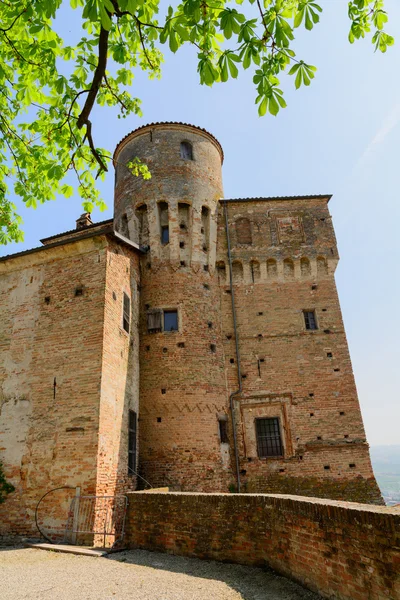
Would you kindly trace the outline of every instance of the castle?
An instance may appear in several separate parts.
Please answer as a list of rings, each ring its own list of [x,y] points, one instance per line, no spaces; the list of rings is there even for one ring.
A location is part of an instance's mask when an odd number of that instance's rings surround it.
[[[26,533],[32,531],[35,504],[46,491],[64,485],[79,486],[85,494],[110,495],[138,487],[143,481],[181,491],[286,493],[379,504],[383,501],[372,470],[334,278],[339,256],[328,206],[330,195],[224,199],[221,170],[224,155],[218,140],[201,128],[180,123],[154,123],[132,131],[118,144],[114,155],[115,177],[114,219],[95,224],[86,213],[77,221],[77,228],[42,240],[41,247],[0,258],[0,456],[7,478],[16,488],[3,506],[0,518],[0,532]],[[153,176],[148,180],[133,176],[126,165],[137,156],[147,164]]]

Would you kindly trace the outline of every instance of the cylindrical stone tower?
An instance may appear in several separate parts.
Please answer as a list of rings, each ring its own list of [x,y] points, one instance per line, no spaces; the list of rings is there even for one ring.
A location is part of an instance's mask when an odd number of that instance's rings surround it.
[[[142,476],[154,485],[168,485],[175,489],[211,491],[226,491],[233,478],[230,466],[229,446],[225,437],[228,403],[221,329],[219,288],[215,268],[218,200],[223,196],[221,169],[223,154],[221,146],[215,138],[203,129],[179,123],[158,123],[139,128],[126,136],[117,147],[114,156],[116,171],[115,206],[115,229],[141,246],[144,252],[141,261],[140,376],[139,461]],[[133,176],[125,165],[137,157],[147,164],[153,177],[148,180]]]

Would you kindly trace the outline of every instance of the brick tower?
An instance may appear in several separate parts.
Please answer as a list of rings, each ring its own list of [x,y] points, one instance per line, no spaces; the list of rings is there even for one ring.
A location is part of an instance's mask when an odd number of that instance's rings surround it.
[[[220,291],[215,270],[216,257],[218,201],[223,195],[221,169],[223,157],[222,148],[216,139],[202,128],[177,123],[167,123],[142,127],[126,136],[117,147],[114,157],[116,170],[115,209],[115,227],[122,234],[141,245],[143,252],[141,264],[140,373],[140,407],[139,430],[140,466],[144,477],[154,485],[169,484],[178,489],[212,491],[226,491],[233,475],[229,465],[229,445],[220,443],[220,429],[227,420],[227,392],[219,306]],[[145,160],[153,176],[149,180],[133,177],[124,165],[135,157]]]

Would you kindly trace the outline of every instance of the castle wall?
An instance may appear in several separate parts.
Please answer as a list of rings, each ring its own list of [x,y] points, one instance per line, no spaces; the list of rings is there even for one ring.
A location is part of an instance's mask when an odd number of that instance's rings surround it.
[[[96,490],[97,437],[98,429],[102,355],[106,252],[104,238],[93,238],[0,262],[0,459],[4,464],[6,478],[17,488],[0,508],[0,534],[35,534],[34,513],[36,505],[43,494],[59,486],[80,486],[82,493],[93,494]],[[69,501],[75,490],[61,490],[48,496],[39,513],[39,522],[44,523],[44,531],[63,531]]]
[[[394,507],[377,507],[360,504],[294,496],[247,494],[153,493],[129,493],[126,543],[128,547],[165,552],[172,554],[264,567],[269,567],[327,598],[341,600],[398,600],[400,593],[399,549],[400,529],[400,510]]]
[[[106,268],[103,347],[102,358],[101,389],[99,425],[99,441],[97,471],[97,495],[110,495],[123,493],[128,489],[136,489],[137,479],[135,474],[128,471],[129,411],[134,411],[139,417],[139,333],[138,329],[139,315],[139,260],[137,252],[116,243],[110,243],[106,256]],[[123,327],[123,293],[130,298],[130,332],[125,331]],[[138,438],[135,451],[138,452]]]
[[[238,423],[241,482],[245,491],[288,493],[375,503],[383,502],[373,475],[334,278],[338,257],[336,243],[326,198],[313,199],[228,202],[229,227],[232,250],[234,291],[237,316],[243,391],[236,401],[235,417]],[[225,353],[225,364],[230,392],[238,388],[238,383],[227,256],[224,214],[222,206],[219,213],[217,267],[219,273]],[[282,458],[258,458],[255,419],[274,416],[279,419],[284,450]],[[303,310],[315,312],[318,330],[306,330]]]

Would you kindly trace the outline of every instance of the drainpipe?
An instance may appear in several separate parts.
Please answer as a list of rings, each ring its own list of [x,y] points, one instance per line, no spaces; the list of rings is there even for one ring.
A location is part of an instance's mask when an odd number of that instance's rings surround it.
[[[237,443],[237,435],[234,411],[234,398],[242,392],[241,366],[240,362],[239,341],[238,337],[236,313],[232,271],[232,262],[230,240],[227,207],[227,201],[224,200],[225,225],[227,242],[230,283],[230,287],[232,310],[234,329],[236,353],[237,365],[237,372],[239,388],[230,394],[230,408],[232,424],[236,468],[237,490],[239,494],[241,487],[240,479],[238,446]]]

